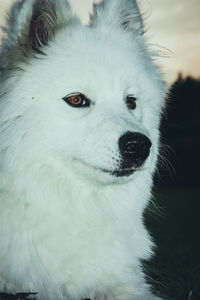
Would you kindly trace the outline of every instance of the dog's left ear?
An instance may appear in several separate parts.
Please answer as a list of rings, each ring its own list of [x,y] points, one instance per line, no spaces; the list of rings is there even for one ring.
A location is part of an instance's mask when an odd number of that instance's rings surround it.
[[[7,27],[3,31],[7,34],[3,40],[1,58],[1,69],[11,69],[19,62],[26,62],[37,53],[41,54],[45,52],[45,47],[49,44],[56,34],[56,32],[63,27],[69,28],[77,20],[73,14],[67,0],[22,0],[15,2],[8,17]]]
[[[136,0],[104,0],[103,2],[98,5],[95,5],[95,12],[96,12],[93,19],[93,24],[101,24],[120,25],[124,30],[136,33],[137,34],[142,35],[144,32],[144,27],[142,17]]]

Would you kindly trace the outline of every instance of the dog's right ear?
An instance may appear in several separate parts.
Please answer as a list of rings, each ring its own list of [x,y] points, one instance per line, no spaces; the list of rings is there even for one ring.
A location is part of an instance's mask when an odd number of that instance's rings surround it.
[[[140,12],[138,5],[137,0],[104,0],[104,1],[99,4],[100,5],[95,5],[95,9],[96,13],[91,23],[97,24],[118,25],[124,30],[127,31],[131,32],[138,35],[143,35],[144,31],[144,26],[141,13]]]
[[[13,63],[17,61],[23,61],[36,53],[43,53],[43,48],[46,46],[56,33],[57,29],[75,20],[67,0],[23,0],[15,3],[8,17],[8,26],[4,30],[8,36],[3,39],[2,56],[4,56],[4,62],[6,62],[8,67],[10,60]]]

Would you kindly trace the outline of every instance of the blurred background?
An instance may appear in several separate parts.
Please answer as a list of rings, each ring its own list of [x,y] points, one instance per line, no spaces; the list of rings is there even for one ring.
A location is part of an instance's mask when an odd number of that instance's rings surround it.
[[[165,299],[174,300],[200,300],[200,178],[199,174],[200,170],[200,16],[200,0],[139,0],[145,20],[147,31],[146,35],[151,45],[160,55],[156,60],[163,70],[169,89],[167,100],[167,108],[161,124],[161,139],[162,145],[158,171],[155,175],[155,185],[152,202],[146,211],[144,218],[146,224],[158,246],[156,250],[156,254],[151,261],[144,263],[148,281],[152,284],[154,291]],[[86,23],[92,0],[70,0],[85,24]],[[4,24],[6,11],[13,0],[0,0],[0,25]],[[0,32],[0,39],[3,33]]]

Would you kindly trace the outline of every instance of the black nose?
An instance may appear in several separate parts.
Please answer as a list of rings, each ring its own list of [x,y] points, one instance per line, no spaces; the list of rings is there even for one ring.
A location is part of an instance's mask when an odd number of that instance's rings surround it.
[[[151,146],[152,144],[149,138],[144,135],[140,133],[134,132],[128,132],[119,138],[119,147],[122,158],[122,163],[121,167],[124,168],[138,167],[142,165],[149,155]]]

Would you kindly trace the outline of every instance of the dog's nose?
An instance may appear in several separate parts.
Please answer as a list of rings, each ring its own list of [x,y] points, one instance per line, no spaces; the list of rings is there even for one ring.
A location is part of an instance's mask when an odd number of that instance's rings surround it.
[[[140,133],[134,132],[128,132],[124,134],[124,135],[120,137],[119,142],[119,147],[122,158],[122,167],[125,168],[138,167],[142,165],[149,155],[151,146],[152,144],[149,138],[144,135]]]

